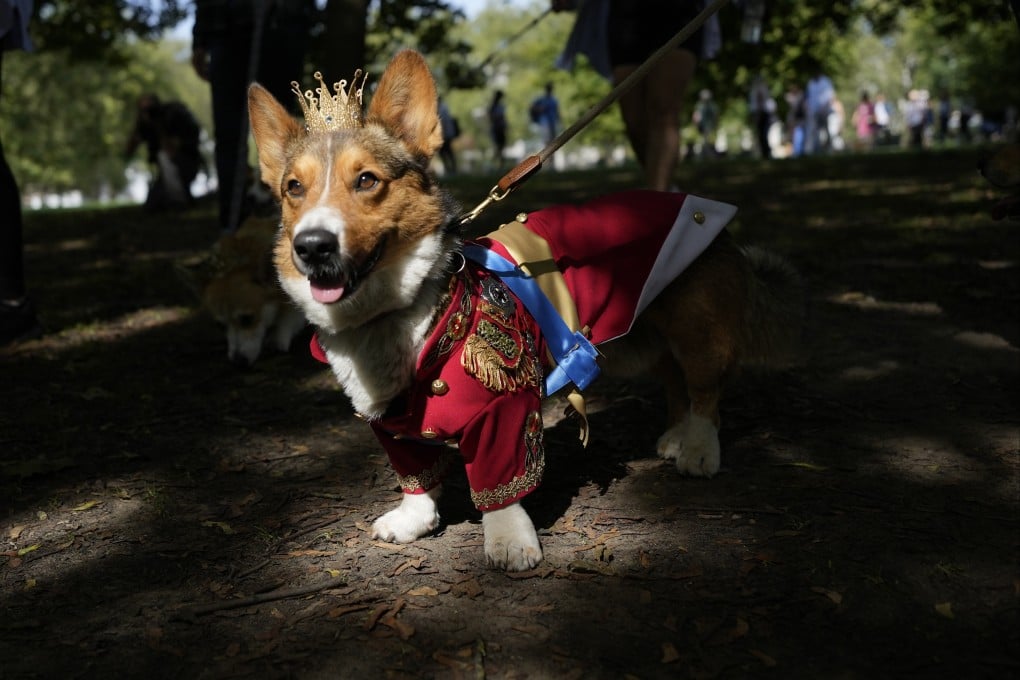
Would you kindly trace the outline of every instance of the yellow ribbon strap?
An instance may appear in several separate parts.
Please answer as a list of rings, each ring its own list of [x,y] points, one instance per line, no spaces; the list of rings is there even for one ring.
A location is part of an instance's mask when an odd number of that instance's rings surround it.
[[[526,215],[520,215],[517,220],[503,225],[497,230],[488,234],[487,238],[500,243],[523,271],[535,280],[539,287],[553,305],[565,323],[572,332],[581,329],[575,304],[562,274],[557,267],[549,245],[544,239],[526,228],[523,223],[526,219]],[[586,448],[589,438],[589,427],[583,395],[575,388],[567,396],[568,403],[580,420],[580,440]]]

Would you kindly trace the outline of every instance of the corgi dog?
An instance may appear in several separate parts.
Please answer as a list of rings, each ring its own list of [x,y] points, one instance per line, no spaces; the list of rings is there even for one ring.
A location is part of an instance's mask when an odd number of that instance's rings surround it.
[[[207,255],[178,265],[179,272],[199,299],[201,305],[226,331],[228,360],[243,369],[252,366],[267,345],[281,352],[287,352],[294,339],[307,325],[303,314],[284,293],[277,282],[272,262],[272,255],[278,220],[274,217],[249,217],[236,231],[222,235]]]
[[[474,504],[482,513],[486,562],[496,568],[519,572],[537,566],[543,553],[532,521],[519,502],[538,485],[544,466],[541,402],[551,391],[549,380],[563,370],[581,387],[573,366],[594,363],[611,375],[657,374],[666,386],[669,422],[657,452],[690,476],[712,477],[720,468],[718,405],[723,384],[742,362],[775,358],[793,337],[799,312],[797,274],[780,258],[735,245],[723,229],[735,207],[680,193],[633,191],[601,197],[581,206],[555,206],[527,214],[474,243],[462,241],[456,204],[428,168],[442,141],[435,82],[422,55],[410,50],[399,52],[387,66],[363,115],[357,80],[298,94],[306,118],[303,126],[257,82],[249,87],[249,112],[263,179],[282,207],[274,260],[281,285],[316,329],[312,353],[329,364],[356,412],[369,422],[389,457],[404,493],[398,505],[373,522],[372,537],[390,542],[411,542],[438,528],[437,504],[443,475],[455,451],[463,459]],[[527,261],[552,290],[572,296],[558,319],[572,334],[554,367],[552,335],[510,284]],[[480,261],[493,252],[510,268],[502,273]],[[599,345],[575,365],[577,347]]]

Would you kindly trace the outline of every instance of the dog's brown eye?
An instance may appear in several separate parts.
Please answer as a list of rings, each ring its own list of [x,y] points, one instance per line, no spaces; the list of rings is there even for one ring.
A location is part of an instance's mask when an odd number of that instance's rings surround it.
[[[360,191],[370,190],[379,184],[379,180],[372,172],[365,172],[360,174],[357,180],[355,188]]]
[[[290,197],[300,197],[304,195],[305,189],[301,182],[295,179],[290,179],[287,184],[287,192]]]

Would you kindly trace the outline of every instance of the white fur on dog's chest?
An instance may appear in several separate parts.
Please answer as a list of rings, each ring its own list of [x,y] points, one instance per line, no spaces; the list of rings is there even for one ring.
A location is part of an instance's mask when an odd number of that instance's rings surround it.
[[[337,379],[356,412],[371,420],[382,416],[391,401],[411,384],[414,376],[415,364],[432,319],[432,309],[420,310],[415,307],[403,312],[390,314],[383,320],[358,329],[334,334],[319,333],[318,340]]]

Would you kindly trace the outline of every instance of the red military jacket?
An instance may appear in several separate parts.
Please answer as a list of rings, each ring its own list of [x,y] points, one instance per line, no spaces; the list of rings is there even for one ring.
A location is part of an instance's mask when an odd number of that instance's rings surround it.
[[[499,279],[470,260],[451,283],[449,304],[439,319],[418,360],[415,381],[371,427],[387,452],[405,493],[423,493],[440,483],[453,455],[447,444],[457,444],[465,465],[473,502],[482,511],[500,508],[517,501],[538,486],[544,469],[541,408],[545,348],[538,325],[522,304]],[[679,193],[632,191],[606,196],[586,204],[556,206],[530,213],[522,220],[528,229],[546,240],[573,298],[581,326],[590,329],[590,339],[595,345],[626,334],[640,311],[708,245],[736,212],[733,206]],[[502,244],[485,237],[477,242],[513,260]]]

